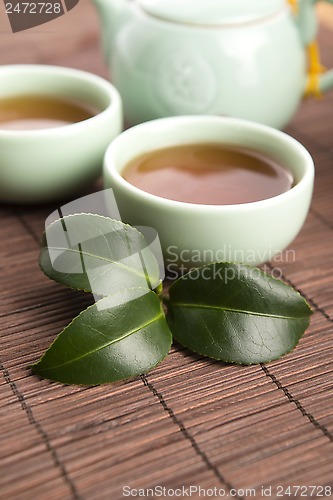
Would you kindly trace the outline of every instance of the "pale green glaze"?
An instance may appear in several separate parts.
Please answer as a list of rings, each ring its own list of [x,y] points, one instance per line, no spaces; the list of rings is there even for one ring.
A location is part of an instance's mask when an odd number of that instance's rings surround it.
[[[214,0],[136,0],[143,10],[148,14],[168,21],[186,24],[207,25],[211,26],[231,24],[245,23],[256,21],[276,13],[284,4],[284,0],[250,0]]]
[[[322,0],[298,0],[300,5],[299,11],[296,20],[296,24],[300,32],[302,42],[304,46],[308,45],[315,39],[317,32],[317,22],[315,13],[314,9],[314,5]],[[323,0],[329,3],[333,4],[333,0]],[[331,73],[333,76],[333,71]],[[333,83],[331,86],[333,87]]]
[[[104,154],[110,141],[122,131],[122,108],[120,96],[115,88],[103,79],[88,73],[67,68],[33,65],[11,65],[0,67],[0,91],[1,97],[13,95],[40,94],[71,98],[96,107],[100,112],[95,116],[82,122],[50,129],[21,131],[9,131],[0,129],[0,201],[10,202],[31,203],[47,202],[57,198],[62,198],[74,193],[97,177],[102,168]]]
[[[123,99],[125,116],[130,125],[160,117],[189,114],[204,114],[225,115],[249,119],[279,128],[283,127],[291,118],[303,97],[307,79],[307,65],[305,45],[314,40],[316,33],[316,21],[313,0],[300,0],[300,9],[296,20],[286,0],[224,0],[223,5],[220,0],[93,0],[101,15],[104,52],[113,82],[119,90]],[[333,86],[333,72],[322,76],[321,88],[325,90]]]
[[[304,223],[311,200],[314,178],[314,168],[312,158],[302,145],[284,133],[263,125],[232,118],[209,116],[187,116],[166,118],[145,123],[132,128],[123,133],[113,141],[106,153],[104,167],[105,188],[113,188],[120,212],[124,221],[134,225],[154,227],[159,235],[166,260],[175,260],[175,253],[179,256],[178,264],[184,264],[188,267],[192,263],[183,261],[193,257],[193,265],[215,261],[228,260],[246,262],[253,265],[262,263],[270,259],[288,246],[295,237]],[[130,160],[147,151],[180,144],[188,144],[206,142],[233,144],[251,148],[265,153],[290,169],[297,184],[292,189],[276,197],[253,203],[219,206],[182,203],[161,198],[145,192],[128,183],[121,175],[122,170]]]

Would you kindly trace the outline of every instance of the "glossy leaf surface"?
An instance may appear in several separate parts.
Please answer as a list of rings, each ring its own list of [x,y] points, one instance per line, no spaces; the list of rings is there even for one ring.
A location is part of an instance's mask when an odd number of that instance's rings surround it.
[[[148,372],[166,357],[169,351],[172,339],[159,299],[154,292],[138,288],[124,290],[112,297],[106,297],[84,311],[71,322],[62,332],[37,364],[32,367],[34,372],[42,377],[63,383],[72,384],[93,385],[116,381]]]
[[[97,215],[87,214],[77,214],[67,216],[52,223],[47,229],[44,235],[40,256],[40,265],[44,273],[52,279],[69,287],[84,290],[98,295],[107,296],[119,291],[126,287],[156,288],[160,282],[159,275],[159,267],[156,259],[146,242],[142,234],[134,228],[115,220]]]
[[[293,349],[308,326],[311,309],[299,293],[290,287],[255,268],[231,263],[216,263],[199,269],[195,269],[170,286],[170,300],[168,304],[168,323],[175,338],[178,342],[197,353],[227,362],[242,364],[264,363],[279,358]]]

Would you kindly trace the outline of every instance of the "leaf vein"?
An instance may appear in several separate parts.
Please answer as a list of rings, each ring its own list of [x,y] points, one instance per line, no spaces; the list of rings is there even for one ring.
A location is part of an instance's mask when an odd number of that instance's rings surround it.
[[[97,348],[85,353],[77,358],[73,358],[65,362],[55,366],[43,368],[44,367],[38,367],[38,372],[45,371],[54,370],[73,363],[78,361],[86,357],[96,353],[103,349],[108,347],[115,343],[119,342],[144,328],[148,327],[151,324],[160,319],[163,315],[162,311],[156,316],[146,323],[124,334],[116,339],[110,341]]]
[[[52,247],[48,247],[48,250],[58,250],[67,251],[80,254],[89,257],[94,258],[98,260],[102,260],[107,262],[111,264],[114,264],[127,270],[136,274],[141,277],[144,277],[146,280],[146,275],[143,273],[141,273],[134,268],[129,267],[118,261],[114,261],[105,257],[95,255],[91,254],[90,253],[85,251],[81,251],[81,252],[72,248]]]
[[[297,320],[306,319],[308,316],[297,317],[278,315],[279,314],[266,313],[237,309],[230,308],[217,306],[213,306],[202,304],[178,303],[170,301],[170,306],[173,307],[187,308],[202,309],[214,310],[246,314],[254,316],[259,316],[271,318],[276,318],[290,320]]]

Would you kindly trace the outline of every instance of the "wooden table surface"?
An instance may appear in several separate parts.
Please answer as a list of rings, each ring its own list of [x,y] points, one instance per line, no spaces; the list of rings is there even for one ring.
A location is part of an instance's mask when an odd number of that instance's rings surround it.
[[[158,485],[173,489],[195,485],[204,488],[217,488],[238,499],[250,497],[246,489],[255,488],[257,498],[262,498],[262,485],[270,498],[288,498],[287,492],[279,496],[279,486],[333,486],[333,328],[333,91],[323,99],[304,102],[287,130],[310,150],[316,162],[316,184],[312,206],[306,224],[290,248],[294,250],[295,259],[280,263],[285,280],[299,289],[313,307],[314,313],[310,327],[294,352],[268,365],[245,367],[232,366],[205,359],[175,344],[166,360],[148,375],[116,384],[90,388],[67,386],[49,382],[32,375],[29,369],[60,331],[87,303],[83,294],[66,289],[48,280],[38,269],[39,243],[46,217],[56,206],[29,207],[1,206],[0,219],[1,318],[0,357],[1,376],[0,389],[0,499],[123,499],[123,487],[150,488]],[[88,0],[83,0],[71,12],[47,25],[15,35],[10,32],[2,3],[0,7],[0,63],[46,63],[77,67],[105,76],[107,72],[100,52],[97,15]],[[320,37],[324,61],[333,67],[333,11],[322,6],[320,12],[323,24]],[[318,489],[312,498],[320,498]],[[197,492],[191,498],[201,498]]]

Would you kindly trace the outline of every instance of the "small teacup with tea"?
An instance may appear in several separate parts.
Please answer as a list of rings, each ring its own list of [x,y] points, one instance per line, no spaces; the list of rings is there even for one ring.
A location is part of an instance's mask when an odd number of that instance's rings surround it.
[[[53,66],[33,65],[10,65],[0,67],[0,157],[1,161],[0,178],[0,201],[10,202],[31,203],[45,202],[68,196],[86,185],[98,176],[102,168],[104,154],[110,141],[122,131],[122,105],[118,91],[108,82],[98,76],[78,70]]]
[[[145,123],[128,130],[115,139],[107,150],[104,167],[105,186],[113,189],[123,221],[136,225],[152,226],[158,231],[167,264],[171,262],[188,267],[214,261],[229,260],[256,265],[267,261],[286,248],[298,233],[304,222],[311,200],[314,177],[314,169],[312,157],[301,144],[284,133],[268,127],[250,122],[231,118],[207,116],[191,116],[166,118]]]

